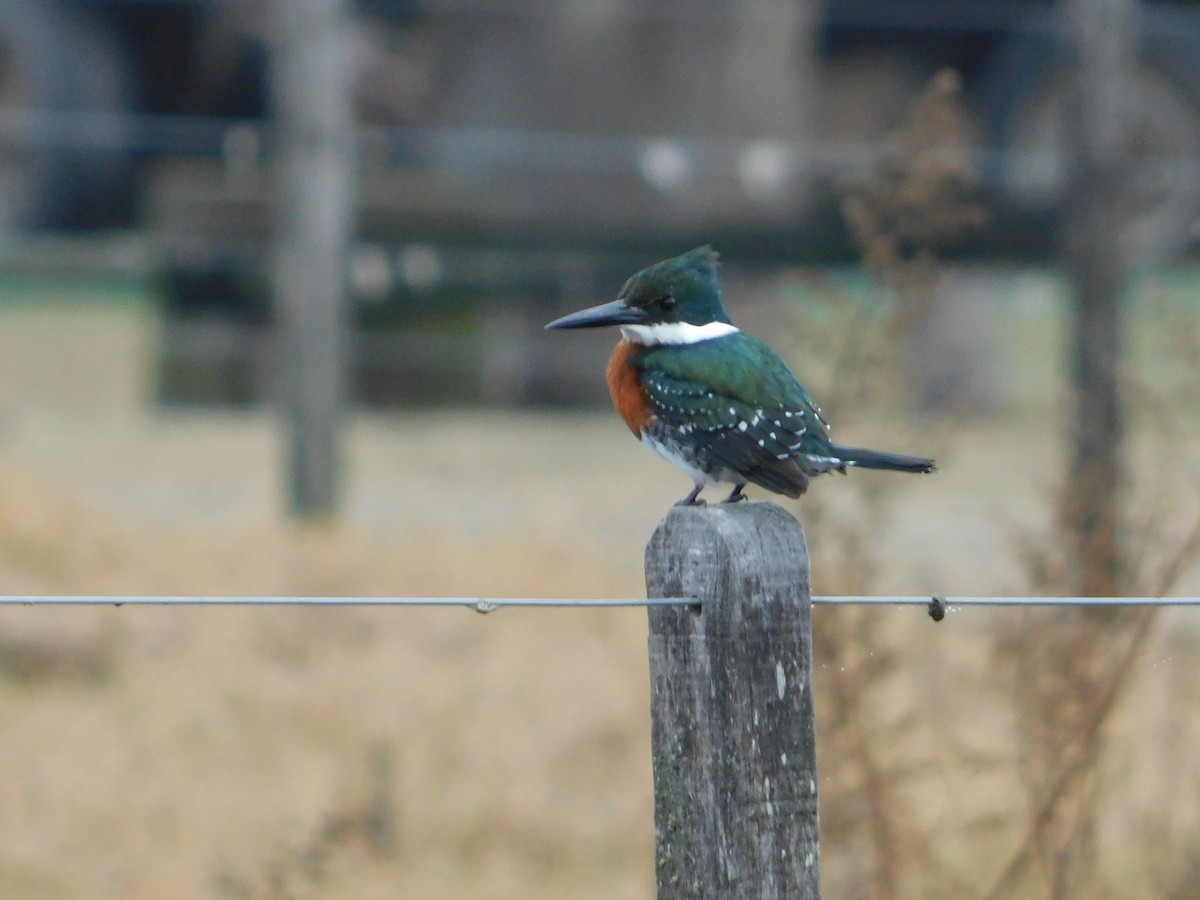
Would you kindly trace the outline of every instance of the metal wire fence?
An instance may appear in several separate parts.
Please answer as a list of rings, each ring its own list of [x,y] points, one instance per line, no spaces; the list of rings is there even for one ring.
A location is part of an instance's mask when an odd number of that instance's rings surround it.
[[[0,605],[49,606],[317,606],[460,607],[486,614],[505,608],[616,608],[666,606],[687,606],[702,610],[700,599],[693,597],[608,598],[527,598],[317,596],[218,596],[152,595],[130,596],[106,595],[0,595]],[[970,607],[1113,607],[1136,606],[1200,606],[1200,597],[1078,597],[1016,596],[862,596],[818,595],[811,598],[813,605],[923,606],[935,621],[941,621],[947,613]]]

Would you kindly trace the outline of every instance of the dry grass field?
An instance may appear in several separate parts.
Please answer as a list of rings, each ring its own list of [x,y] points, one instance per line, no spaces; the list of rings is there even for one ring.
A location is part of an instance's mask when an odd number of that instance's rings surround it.
[[[507,610],[485,617],[457,609],[64,609],[0,608],[0,896],[7,898],[417,898],[421,900],[645,900],[653,896],[653,840],[644,613]],[[344,517],[298,527],[281,516],[280,435],[267,413],[162,412],[145,402],[155,325],[146,308],[115,287],[70,285],[34,293],[17,283],[0,298],[0,585],[4,593],[639,596],[642,546],[667,506],[687,491],[686,480],[638,447],[613,415],[452,411],[355,414],[348,425]],[[868,872],[890,853],[894,897],[984,897],[1024,838],[1034,777],[1014,692],[1021,655],[999,636],[1037,631],[1037,619],[1010,611],[958,611],[936,626],[917,611],[886,609],[838,622],[837,658],[818,661],[826,895],[876,898]],[[1012,380],[1020,404],[984,420],[918,434],[893,415],[834,413],[842,439],[936,452],[944,466],[936,478],[892,481],[871,472],[824,480],[793,510],[809,528],[816,592],[1000,594],[1035,588],[1020,547],[1047,530],[1063,451],[1049,357],[1057,332],[1024,326]],[[1200,619],[1183,609],[1160,617],[1113,715],[1085,797],[1095,809],[1093,896],[1179,897],[1200,873],[1200,666]],[[1137,497],[1168,536],[1195,514],[1195,422],[1173,418],[1193,451],[1174,480],[1163,479],[1147,434],[1136,437]],[[1039,864],[1001,896],[1054,897]],[[839,556],[858,519],[879,523],[855,554]],[[1175,592],[1200,594],[1200,570],[1188,569]],[[868,822],[903,823],[872,833]]]

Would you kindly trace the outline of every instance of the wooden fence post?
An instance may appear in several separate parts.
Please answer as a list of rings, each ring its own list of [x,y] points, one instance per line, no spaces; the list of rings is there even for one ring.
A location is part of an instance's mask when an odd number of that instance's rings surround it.
[[[274,0],[272,86],[277,136],[274,285],[280,328],[280,373],[290,433],[288,467],[291,512],[296,515],[329,514],[336,512],[341,464],[341,432],[346,393],[349,343],[345,275],[354,217],[354,202],[353,29],[350,0]]]
[[[761,501],[707,507],[674,507],[661,522],[646,547],[647,595],[700,597],[701,610],[679,606],[651,607],[649,631],[658,900],[682,898],[780,900],[819,898],[818,804],[811,652],[812,643],[808,553],[801,525],[781,507]]]

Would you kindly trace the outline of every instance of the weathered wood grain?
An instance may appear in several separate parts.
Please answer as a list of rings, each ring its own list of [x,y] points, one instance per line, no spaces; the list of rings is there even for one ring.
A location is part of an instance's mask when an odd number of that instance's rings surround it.
[[[811,609],[807,547],[800,524],[783,509],[771,503],[747,502],[703,508],[675,507],[658,526],[645,551],[648,596],[697,596],[703,602],[700,611],[679,606],[649,609],[649,639],[656,819],[656,868],[659,900],[706,897],[715,900],[805,900],[819,897],[818,811],[811,653]]]

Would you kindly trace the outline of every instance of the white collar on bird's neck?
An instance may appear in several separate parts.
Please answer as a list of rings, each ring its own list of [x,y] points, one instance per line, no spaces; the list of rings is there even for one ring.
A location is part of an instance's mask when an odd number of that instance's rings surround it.
[[[649,347],[663,345],[687,345],[722,337],[737,333],[740,329],[728,323],[713,321],[700,326],[684,322],[621,325],[621,332],[624,339],[636,344]]]

